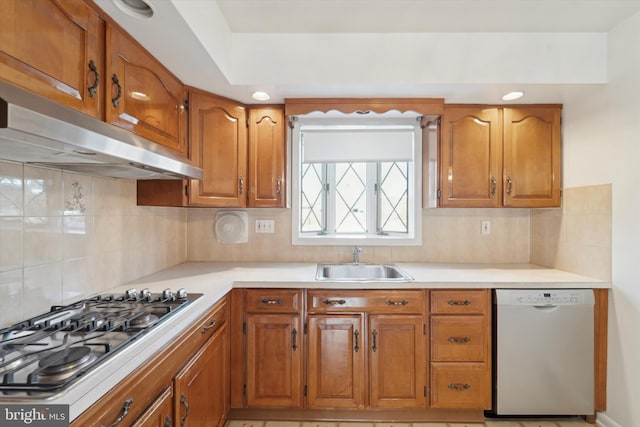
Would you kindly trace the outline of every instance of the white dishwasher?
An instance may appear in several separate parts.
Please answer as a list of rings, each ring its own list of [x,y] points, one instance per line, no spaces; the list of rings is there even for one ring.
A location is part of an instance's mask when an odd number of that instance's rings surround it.
[[[591,289],[521,290],[517,289],[496,289],[495,294],[495,317],[494,390],[495,394],[494,411],[497,415],[594,415],[594,295]]]

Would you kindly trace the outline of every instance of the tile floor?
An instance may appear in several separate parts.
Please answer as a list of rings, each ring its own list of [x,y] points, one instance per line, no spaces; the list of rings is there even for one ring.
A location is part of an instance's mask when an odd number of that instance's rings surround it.
[[[324,422],[308,421],[302,422],[294,421],[245,421],[233,420],[227,422],[226,427],[592,427],[594,425],[581,421],[486,421],[483,423],[378,423],[356,422]]]

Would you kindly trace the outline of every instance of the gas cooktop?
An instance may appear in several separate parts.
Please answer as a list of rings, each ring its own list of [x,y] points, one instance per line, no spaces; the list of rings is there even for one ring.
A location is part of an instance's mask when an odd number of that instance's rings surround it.
[[[153,328],[197,299],[202,294],[189,294],[183,289],[174,292],[169,289],[157,294],[152,293],[147,289],[139,291],[131,289],[120,295],[104,295],[82,300],[66,306],[53,306],[50,312],[16,324],[0,331],[0,396],[48,396],[66,389],[76,380]]]

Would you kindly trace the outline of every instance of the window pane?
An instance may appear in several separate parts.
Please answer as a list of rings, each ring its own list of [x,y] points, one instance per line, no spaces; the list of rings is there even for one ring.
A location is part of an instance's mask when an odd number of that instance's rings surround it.
[[[366,220],[366,201],[366,163],[335,163],[336,176],[335,207],[335,233],[367,233]]]
[[[301,214],[301,219],[300,230],[303,232],[319,232],[323,231],[323,221],[324,203],[323,190],[324,186],[323,181],[324,171],[323,164],[301,164],[301,202],[300,206]]]
[[[408,233],[408,162],[381,162],[379,165],[379,185],[378,198],[380,217],[379,219],[380,231],[385,232]]]

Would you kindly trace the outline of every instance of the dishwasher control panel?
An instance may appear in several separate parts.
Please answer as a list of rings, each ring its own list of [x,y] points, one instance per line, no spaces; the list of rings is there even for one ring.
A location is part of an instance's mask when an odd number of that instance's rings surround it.
[[[593,292],[588,293],[583,290],[571,289],[555,289],[553,290],[510,290],[506,294],[502,292],[502,297],[498,296],[498,305],[510,305],[539,306],[574,305],[593,304]]]

